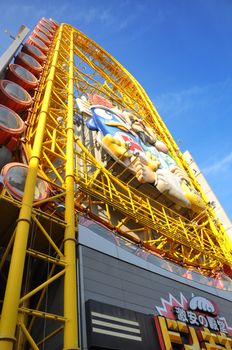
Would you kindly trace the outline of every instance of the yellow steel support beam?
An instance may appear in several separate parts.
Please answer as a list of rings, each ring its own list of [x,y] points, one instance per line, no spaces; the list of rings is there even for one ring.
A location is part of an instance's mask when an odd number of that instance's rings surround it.
[[[28,342],[33,350],[39,350],[39,349],[32,337],[23,323],[19,323],[19,325],[23,332]]]
[[[65,221],[64,252],[60,250],[41,223],[40,217],[30,213],[28,197],[33,198],[27,182],[23,204],[24,209],[29,208],[20,218],[22,225],[19,232],[23,235],[23,246],[14,257],[20,258],[21,270],[23,265],[30,218],[33,218],[40,231],[60,258],[65,271],[64,282],[64,350],[78,349],[77,295],[76,276],[76,248],[74,199],[79,197],[78,208],[85,210],[87,201],[89,205],[89,211],[94,215],[95,208],[103,213],[103,218],[98,220],[127,232],[139,232],[141,239],[158,249],[163,249],[164,253],[169,253],[169,257],[176,261],[202,266],[213,267],[215,263],[232,265],[232,260],[229,249],[225,246],[223,230],[214,224],[212,211],[205,213],[207,225],[197,224],[173,211],[130,186],[136,178],[131,175],[125,182],[121,181],[128,169],[124,169],[121,174],[111,175],[119,163],[115,162],[107,169],[94,158],[94,147],[85,146],[84,130],[81,137],[74,136],[73,113],[79,113],[74,104],[74,88],[79,97],[83,94],[96,92],[112,101],[115,105],[136,111],[156,132],[167,144],[173,156],[180,166],[186,169],[192,178],[195,188],[199,187],[194,177],[182,157],[176,144],[144,90],[125,68],[99,46],[79,31],[64,23],[59,32],[50,73],[47,81],[43,80],[31,119],[32,123],[28,129],[26,149],[30,159],[30,184],[32,189],[37,173],[39,156],[42,145],[38,146],[38,138],[42,129],[46,136],[42,151],[44,176],[51,179],[50,184],[56,191],[59,182],[59,188],[65,189]],[[13,344],[13,328],[14,320],[10,319],[10,327],[0,324],[0,337],[6,337],[6,342]],[[57,264],[55,257],[41,254],[28,250],[29,255]],[[13,290],[10,301],[20,299]],[[119,214],[118,222],[114,222],[113,210]],[[74,187],[77,183],[79,187],[78,193],[74,194]],[[149,228],[149,240],[143,234]],[[38,289],[48,285],[50,279],[47,275],[47,282]],[[48,108],[48,99],[50,99],[51,107],[50,114]],[[152,230],[156,230],[155,240],[152,235]],[[46,201],[42,201],[33,206],[39,206]],[[124,229],[129,221],[129,231]],[[75,65],[74,54],[79,62]],[[91,72],[83,69],[88,65]],[[4,310],[12,311],[7,305]],[[31,145],[34,139],[34,146],[31,152]],[[52,77],[51,73],[56,70],[56,74]],[[75,164],[78,169],[74,175]],[[17,282],[17,291],[21,283]],[[2,316],[6,318],[6,311]],[[12,278],[10,274],[9,284]],[[5,349],[11,350],[11,346]]]
[[[126,168],[119,174],[115,173],[119,164],[114,161],[107,170],[95,157],[94,143],[86,147],[85,129],[81,130],[82,136],[74,135],[73,114],[79,112],[74,104],[74,88],[76,97],[88,93],[98,93],[113,102],[116,106],[133,110],[140,115],[166,143],[177,163],[189,173],[195,187],[199,189],[199,185],[188,167],[171,135],[144,90],[128,71],[99,46],[79,31],[65,24],[60,27],[52,53],[53,57],[46,65],[50,70],[47,77],[42,77],[40,89],[37,95],[26,136],[25,148],[30,162],[23,200],[15,236],[15,240],[0,324],[0,349],[11,350],[13,346],[18,311],[33,316],[28,330],[21,324],[25,336],[33,349],[37,349],[30,334],[35,317],[42,317],[57,321],[57,316],[39,311],[47,286],[54,280],[64,274],[64,316],[59,316],[64,325],[64,350],[79,350],[78,339],[76,261],[75,198],[77,198],[76,205],[84,211],[89,203],[89,213],[96,217],[95,208],[103,214],[99,221],[124,233],[137,232],[146,247],[160,249],[174,261],[212,269],[217,264],[227,263],[232,266],[231,250],[227,247],[223,228],[213,223],[214,215],[211,209],[204,213],[205,219],[194,216],[192,221],[171,210],[149,196],[131,187],[135,179],[132,173],[124,183],[121,178],[126,178]],[[55,242],[43,225],[44,212],[32,208],[43,205],[47,200],[33,204],[34,189],[40,158],[43,158],[42,167],[44,172],[43,177],[50,180],[50,184],[56,194],[58,188],[59,195],[51,196],[50,200],[65,198],[65,222],[57,218],[54,210],[49,219],[61,225],[65,233],[63,243],[64,251],[58,247],[60,242]],[[35,258],[41,259],[54,264],[45,282],[20,299],[20,292],[26,253]],[[26,248],[31,218],[35,222],[39,233],[43,235],[51,248],[56,253],[56,257]],[[19,308],[19,301],[27,299],[43,289],[35,310]],[[65,269],[52,277],[55,266],[61,264]],[[18,206],[21,204],[8,196],[8,200]],[[4,261],[11,246],[10,242],[4,256]],[[74,185],[78,185],[78,193],[74,193]],[[41,343],[50,337],[52,333],[45,336]],[[144,233],[149,229],[149,239]],[[74,63],[74,55],[79,63]],[[60,189],[66,193],[60,194]],[[77,169],[74,176],[75,164]],[[114,210],[117,214],[114,218]],[[153,237],[152,231],[156,231]]]
[[[37,287],[31,291],[27,294],[20,298],[22,299],[19,300],[19,304],[21,304],[26,300],[30,298],[32,296],[37,293],[41,290],[46,287],[51,283],[58,279],[59,278],[65,273],[65,268],[58,273],[45,281],[45,282],[41,284]]]
[[[62,27],[61,25],[59,32],[49,74],[48,76],[46,89],[40,113],[37,119],[39,119],[32,152],[30,159],[27,179],[26,180],[23,198],[16,231],[10,267],[7,282],[3,304],[0,325],[0,348],[4,350],[12,350],[15,339],[15,333],[20,295],[22,283],[25,258],[30,225],[34,194],[41,151],[46,121],[49,109],[50,99],[59,52],[61,36],[62,36]]]
[[[14,241],[15,235],[15,231],[14,231],[9,242],[1,259],[0,264],[0,273],[6,260],[8,255],[9,255],[11,249]]]
[[[43,339],[38,342],[37,345],[39,346],[43,344],[48,340],[60,332],[64,329],[64,326],[61,326],[52,332],[47,336]]]
[[[50,313],[37,310],[31,309],[24,307],[20,307],[18,312],[27,314],[31,316],[35,316],[41,318],[48,319],[61,322],[63,323],[65,322],[65,318],[62,316],[56,314],[52,314]]]
[[[110,181],[106,181],[104,184],[104,192],[102,191],[103,181],[95,178],[94,183],[91,176],[84,178],[81,176],[76,179],[79,184],[82,191],[91,195],[118,210],[124,213],[129,217],[136,220],[144,226],[156,229],[159,233],[172,239],[177,242],[186,246],[193,247],[196,251],[200,251],[207,256],[222,262],[232,263],[231,257],[227,251],[222,251],[219,245],[213,242],[210,238],[211,230],[200,226],[194,225],[190,221],[184,220],[179,215],[178,220],[171,218],[171,211],[163,206],[161,212],[154,207],[154,200],[152,200],[148,197],[144,198],[140,196],[136,191],[130,187],[118,182],[118,180],[108,173],[106,169],[102,168],[102,173],[106,175],[106,179],[110,178]],[[115,185],[120,185],[121,190],[115,191]],[[202,234],[201,238],[202,246],[199,245],[199,235]],[[91,159],[91,155],[89,153],[87,159]],[[134,212],[131,208],[137,208]],[[152,214],[151,216],[150,209],[152,207]],[[197,235],[192,233],[197,231]],[[167,214],[169,210],[169,215]]]
[[[36,224],[39,228],[41,232],[46,238],[47,240],[54,249],[55,250],[59,257],[63,259],[64,258],[63,254],[49,235],[44,228],[37,218],[33,215],[33,219]]]
[[[74,350],[79,349],[78,342],[77,301],[76,261],[76,245],[74,199],[74,128],[73,119],[74,97],[74,78],[73,74],[74,60],[73,35],[73,30],[71,30],[70,35],[69,71],[68,92],[68,109],[66,129],[67,136],[66,153],[66,163],[65,186],[66,190],[65,203],[65,219],[67,223],[67,226],[65,230],[64,245],[64,254],[66,262],[66,269],[64,279],[64,315],[67,320],[64,327],[64,350]]]
[[[52,263],[56,265],[65,266],[65,262],[62,260],[58,258],[54,258],[50,256],[39,252],[29,248],[28,250],[27,248],[27,254],[37,259],[40,259],[45,261],[48,262]]]

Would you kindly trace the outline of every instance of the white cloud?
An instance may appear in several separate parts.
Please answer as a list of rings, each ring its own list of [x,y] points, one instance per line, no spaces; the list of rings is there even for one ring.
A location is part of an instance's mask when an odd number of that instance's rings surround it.
[[[79,10],[72,18],[72,20],[78,20],[84,22],[85,24],[89,24],[95,22],[95,21],[104,23],[104,24],[108,25],[115,21],[113,13],[110,9],[103,9],[96,7],[89,7],[91,8]]]
[[[159,95],[154,98],[154,103],[159,111],[163,114],[168,116],[175,117],[179,116],[183,114],[187,115],[188,111],[195,108],[203,110],[208,110],[208,106],[219,105],[223,106],[225,99],[231,99],[232,87],[232,79],[226,79],[226,80],[207,85],[199,86],[194,86],[187,89],[175,92],[169,92]],[[230,102],[230,104],[232,110],[232,105]]]
[[[137,15],[136,14],[132,14],[128,16],[127,17],[122,19],[119,23],[118,28],[120,30],[124,29],[132,22],[137,18]]]
[[[127,0],[118,3],[109,1],[105,7],[102,3],[88,5],[88,2],[73,7],[70,2],[62,3],[58,0],[53,6],[50,2],[46,4],[41,4],[38,6],[33,3],[25,4],[14,2],[10,4],[2,2],[0,6],[0,13],[6,13],[7,18],[11,19],[16,17],[20,14],[23,21],[28,21],[29,16],[34,21],[38,20],[42,17],[51,17],[60,22],[73,23],[71,24],[79,23],[79,25],[100,25],[102,29],[106,28],[113,32],[124,31],[127,27],[132,27],[136,20],[144,16],[148,11],[148,7],[142,2],[135,0]],[[164,20],[165,16],[161,10],[158,10],[154,16],[154,20],[161,22]],[[144,31],[144,22],[140,29],[134,32],[139,34],[140,30]]]
[[[49,13],[48,9],[47,7],[43,8],[41,6],[39,7],[34,4],[24,4],[16,3],[8,4],[6,1],[3,5],[1,3],[0,12],[5,14],[4,21],[9,21],[9,25],[13,19],[13,21],[20,19],[20,21],[30,20],[37,20]]]
[[[73,21],[78,21],[84,24],[91,24],[95,22],[99,23],[103,26],[110,27],[110,31],[119,31],[123,30],[129,26],[137,19],[141,17],[141,13],[147,10],[146,6],[140,3],[141,2],[137,3],[133,1],[124,1],[113,5],[113,2],[109,2],[109,5],[103,8],[100,2],[99,6],[83,7],[79,9],[76,13],[69,13],[69,18]],[[160,13],[156,16],[160,17]]]
[[[232,167],[232,152],[231,152],[228,154],[223,158],[217,161],[216,161],[211,165],[203,169],[203,173],[207,175],[212,174],[213,174],[229,170],[230,167]]]

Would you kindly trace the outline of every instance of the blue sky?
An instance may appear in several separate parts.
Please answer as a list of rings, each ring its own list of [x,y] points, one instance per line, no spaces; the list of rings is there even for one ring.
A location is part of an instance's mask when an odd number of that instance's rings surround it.
[[[215,193],[225,208],[230,217],[232,217],[232,143],[231,139],[232,119],[232,48],[231,44],[232,32],[232,0],[119,0],[103,0],[99,1],[89,0],[80,0],[63,2],[59,0],[55,2],[41,0],[32,2],[22,1],[2,1],[0,5],[1,20],[0,27],[0,55],[11,41],[4,32],[5,28],[14,35],[21,24],[25,24],[32,30],[41,17],[52,17],[59,22],[67,22],[82,31],[102,46],[130,71],[143,86],[170,130],[182,151],[188,149],[203,171]]]

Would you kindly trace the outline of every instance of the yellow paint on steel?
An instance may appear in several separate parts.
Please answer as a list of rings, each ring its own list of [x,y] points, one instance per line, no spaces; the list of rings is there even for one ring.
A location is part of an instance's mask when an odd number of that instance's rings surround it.
[[[60,42],[62,35],[62,28],[61,26],[54,51],[54,55],[52,60],[50,72],[48,76],[46,90],[43,101],[41,111],[38,117],[39,119],[32,152],[29,163],[28,174],[25,185],[24,193],[16,231],[10,266],[3,304],[0,325],[0,348],[7,350],[12,350],[15,339],[15,333],[20,295],[21,290],[24,267],[31,216],[34,197],[34,193],[41,151],[43,142],[43,138],[49,106],[56,66],[59,53]]]
[[[40,252],[34,250],[30,248],[26,250],[28,255],[33,257],[37,259],[44,260],[44,261],[52,263],[56,265],[63,266],[63,268],[66,264],[65,261],[64,261],[59,258],[54,258],[50,256]]]
[[[198,189],[206,203],[208,202],[207,198],[205,194],[188,165],[162,119],[148,97],[145,91],[132,75],[118,62],[114,58],[98,45],[78,30],[77,32],[84,39],[81,47],[85,49],[87,53],[92,54],[98,50],[103,63],[112,74],[114,73],[113,67],[117,67],[121,69],[121,74],[127,77],[128,84],[130,85],[130,96],[132,100],[137,102],[139,106],[142,105],[145,112],[144,118],[162,137],[167,144],[172,154],[178,165],[186,170],[190,177],[196,189]],[[232,243],[220,222],[219,222],[216,228],[214,223],[216,216],[212,208],[208,207],[210,225],[212,230],[217,237],[222,249],[226,255],[229,249],[232,250]],[[77,47],[77,51],[84,60],[92,67],[96,70],[100,68],[94,62],[94,60],[87,58]],[[101,74],[119,89],[119,91],[124,89],[118,84],[118,80],[116,84],[112,79],[112,76],[109,78],[102,68]]]
[[[75,221],[74,198],[74,129],[73,118],[74,96],[74,80],[73,69],[74,65],[73,30],[71,30],[69,39],[70,41],[69,64],[68,81],[68,109],[66,127],[67,140],[66,149],[65,180],[65,187],[66,191],[65,202],[65,219],[67,223],[64,239],[64,253],[66,264],[64,280],[64,315],[67,320],[64,326],[64,350],[73,349],[71,350],[79,349],[78,342],[77,302],[77,292],[76,269],[76,226]]]
[[[30,345],[32,350],[39,350],[39,348],[36,344],[34,340],[23,323],[21,322],[20,321],[19,325],[27,340]]]
[[[50,334],[43,339],[38,342],[37,345],[39,346],[41,345],[51,338],[55,335],[61,332],[64,328],[64,326],[60,326],[60,327],[51,332]]]
[[[57,253],[59,257],[63,259],[64,257],[63,253],[61,251],[57,246],[50,236],[49,234],[44,228],[38,219],[33,215],[33,219],[36,224],[41,232],[46,238],[47,240],[56,252]]]
[[[74,133],[73,114],[80,114],[74,103],[74,90],[78,97],[82,94],[98,92],[113,102],[115,106],[131,109],[142,117],[168,145],[172,155],[180,166],[188,172],[196,189],[202,191],[164,123],[142,87],[123,66],[97,44],[75,28],[66,24],[61,24],[51,54],[53,63],[47,62],[48,76],[42,78],[26,134],[25,149],[30,162],[28,179],[26,183],[24,199],[21,205],[8,195],[8,201],[18,206],[22,206],[13,251],[11,267],[7,282],[7,286],[0,326],[0,349],[12,350],[17,316],[18,311],[55,320],[57,316],[37,310],[18,309],[25,254],[29,253],[33,258],[37,256],[35,251],[27,250],[27,239],[30,222],[32,218],[39,231],[60,258],[64,267],[64,316],[59,317],[64,323],[64,349],[79,349],[78,340],[76,266],[76,232],[75,209],[85,211],[87,204],[90,215],[94,215],[94,204],[107,213],[101,221],[123,233],[123,226],[129,224],[124,233],[137,232],[142,242],[157,250],[161,250],[174,261],[210,269],[227,262],[232,267],[231,247],[221,225],[216,222],[214,213],[209,207],[201,218],[196,215],[189,219],[166,207],[152,198],[152,194],[146,195],[132,187],[134,179],[133,174],[128,181],[120,179],[126,174],[126,169],[113,176],[114,167],[118,165],[114,161],[108,170],[93,156],[94,144],[89,147]],[[33,208],[33,197],[37,172],[39,167],[43,177],[48,180],[55,193],[50,200],[58,200],[65,204],[65,221],[59,219],[54,213],[49,215]],[[55,242],[40,221],[45,216],[60,225],[65,232],[63,239],[63,250],[59,247],[61,242]],[[52,280],[49,274],[46,281],[30,292],[25,297],[31,296],[37,291],[41,290],[45,291],[47,286]],[[55,266],[56,262],[54,256],[38,252],[38,258],[44,259]],[[117,222],[113,216],[114,211],[120,214]],[[47,200],[37,203],[34,207],[45,204]],[[28,334],[24,333],[30,343],[30,326]],[[143,236],[143,232],[149,232],[149,236]],[[73,192],[76,185],[77,191]],[[42,162],[39,166],[39,158]]]
[[[106,197],[102,190],[102,183],[95,180],[94,186],[90,186],[88,182],[82,181],[80,179],[76,179],[79,184],[79,189],[86,193],[87,193],[118,210],[132,219],[140,223],[144,226],[157,230],[161,234],[172,239],[177,242],[191,248],[192,246],[197,251],[209,256],[215,261],[231,264],[232,263],[232,259],[229,253],[224,254],[219,245],[210,238],[212,232],[206,228],[200,228],[196,235],[192,233],[194,228],[196,234],[197,228],[193,227],[191,223],[186,223],[179,218],[179,221],[171,219],[165,212],[164,206],[162,212],[157,211],[152,204],[152,202],[147,205],[148,199],[143,199],[141,203],[141,198],[135,197],[133,192],[129,189],[126,194],[122,196],[118,190],[113,197]],[[199,235],[202,234],[201,240],[202,246],[199,245]],[[151,217],[149,207],[153,207],[152,214]],[[136,207],[136,212],[133,212],[133,207]],[[110,192],[114,193],[113,188]],[[113,182],[112,177],[111,180]]]
[[[217,241],[215,242],[209,239],[213,232],[207,227],[203,227],[185,219],[180,216],[176,219],[174,219],[175,213],[164,206],[162,207],[162,211],[157,210],[155,204],[156,201],[147,196],[144,196],[136,190],[120,181],[110,173],[105,168],[98,164],[97,160],[83,146],[79,139],[76,139],[76,143],[84,150],[88,162],[95,165],[110,181],[106,181],[105,185],[105,194],[102,191],[102,181],[95,178],[93,182],[91,177],[86,173],[84,178],[81,174],[77,174],[76,180],[83,192],[88,193],[100,199],[104,202],[109,204],[126,214],[131,218],[138,220],[142,224],[148,227],[156,229],[165,236],[170,238],[191,248],[191,246],[212,258],[213,260],[223,262],[232,263],[232,259],[229,250],[224,249],[223,252]],[[115,185],[122,187],[121,190],[115,191]],[[151,221],[150,214],[150,208],[151,206],[153,215]],[[202,246],[199,246],[199,235],[201,238]],[[108,190],[106,192],[106,186],[109,186]],[[118,206],[120,202],[122,206]],[[194,230],[196,234],[192,234]],[[108,196],[105,195],[108,191]]]
[[[66,320],[65,318],[59,315],[37,310],[31,309],[24,307],[20,307],[19,310],[20,313],[24,313],[28,315],[35,316],[39,317],[40,318],[52,320],[62,322],[60,323],[64,323]]]
[[[54,275],[51,277],[34,289],[27,294],[20,298],[19,303],[20,304],[21,304],[26,300],[32,297],[32,296],[40,291],[59,278],[65,273],[65,268],[58,273],[55,275]]]

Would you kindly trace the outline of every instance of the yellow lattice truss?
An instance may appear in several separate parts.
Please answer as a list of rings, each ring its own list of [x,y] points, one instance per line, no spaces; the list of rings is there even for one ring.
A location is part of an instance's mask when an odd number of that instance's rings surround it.
[[[228,247],[229,241],[222,227],[215,218],[211,209],[198,216],[181,215],[153,198],[147,194],[134,188],[132,175],[125,180],[125,169],[118,173],[114,171],[118,164],[112,162],[108,167],[96,158],[95,150],[97,146],[96,142],[89,140],[88,131],[83,122],[80,127],[75,127],[74,137],[75,179],[76,186],[75,200],[76,208],[98,217],[111,227],[128,233],[139,232],[140,240],[153,249],[161,250],[172,260],[205,268],[212,268],[219,264],[225,263],[232,264],[231,253]],[[195,186],[206,200],[205,196],[171,136],[145,92],[139,84],[118,62],[95,43],[80,32],[64,24],[56,68],[56,72],[52,86],[49,112],[45,128],[40,167],[47,179],[56,185],[64,187],[64,180],[66,156],[66,122],[68,110],[67,98],[68,92],[69,70],[70,33],[73,29],[74,59],[73,75],[74,96],[79,97],[88,93],[97,93],[106,98],[119,108],[129,108],[139,114],[155,131],[166,143],[177,163],[186,170]],[[26,152],[30,158],[33,140],[37,127],[40,104],[43,99],[42,92],[37,105],[33,113],[27,139],[31,141],[26,144]],[[81,115],[76,106],[74,112],[75,116]],[[41,87],[41,91],[45,91],[46,83]]]
[[[139,185],[134,175],[103,152],[94,134],[84,125],[88,115],[81,114],[75,102],[76,98],[91,93],[96,93],[104,97],[117,107],[129,109],[140,115],[143,119],[167,145],[177,164],[187,172],[194,186],[201,194],[207,204],[207,199],[201,189],[162,120],[143,89],[124,67],[94,42],[76,29],[63,23],[58,29],[35,99],[23,145],[24,157],[29,162],[29,170],[22,203],[15,201],[5,189],[1,195],[1,201],[15,209],[15,215],[18,219],[11,238],[6,244],[6,249],[0,266],[3,274],[8,255],[12,250],[10,271],[8,275],[0,325],[0,342],[5,350],[11,350],[14,342],[16,324],[18,324],[17,339],[23,344],[27,341],[33,349],[37,349],[49,339],[60,332],[64,334],[64,349],[78,349],[75,251],[76,247],[76,218],[78,212],[82,212],[144,247],[180,264],[196,266],[206,271],[226,264],[232,267],[231,244],[222,226],[216,218],[212,209],[206,205],[207,209],[202,214],[195,214],[189,211],[180,212],[168,206],[163,197],[154,198],[149,187]],[[60,279],[64,279],[64,313],[57,315],[40,310],[48,285]],[[21,292],[25,257],[49,263],[49,273],[43,281],[33,288],[29,284]],[[55,325],[51,332],[38,341],[34,340],[32,334],[33,324],[37,318],[53,320]],[[41,177],[49,183],[51,191],[50,197],[42,202],[33,203],[35,182],[38,171]],[[38,238],[34,246],[27,245],[29,234],[33,234],[36,230]],[[30,308],[30,300],[39,294],[34,307]],[[63,205],[65,212],[64,218],[56,209]],[[17,270],[18,277],[16,283],[14,277]],[[79,120],[78,124],[73,124],[74,120]]]

